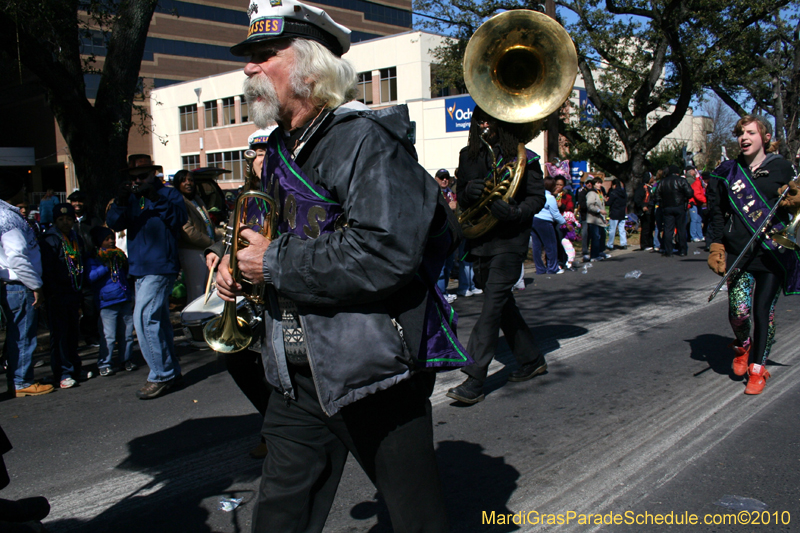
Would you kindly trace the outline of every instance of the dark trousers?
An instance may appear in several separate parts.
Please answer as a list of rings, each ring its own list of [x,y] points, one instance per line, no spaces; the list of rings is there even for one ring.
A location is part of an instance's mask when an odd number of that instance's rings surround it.
[[[61,380],[71,377],[75,380],[79,379],[82,366],[81,360],[77,353],[80,332],[79,325],[79,313],[82,297],[81,293],[72,294],[53,294],[46,296],[46,306],[50,331],[50,343],[51,369],[56,380],[56,387]]]
[[[662,209],[663,213],[664,227],[664,236],[662,244],[662,250],[666,256],[671,256],[673,252],[673,238],[677,234],[677,246],[680,254],[686,254],[688,250],[686,228],[686,208],[680,207],[666,207]]]
[[[532,254],[536,269],[536,274],[554,273],[558,271],[556,232],[552,221],[548,221],[540,219],[534,217],[532,224]],[[547,264],[542,261],[542,253],[543,249],[545,253]]]
[[[605,251],[606,238],[605,240],[606,232],[606,228],[592,223],[588,223],[588,229],[591,247],[590,258],[593,259],[597,258]]]
[[[640,223],[640,248],[643,250],[647,248],[653,247],[654,243],[653,237],[654,225],[654,218],[652,213],[649,211],[647,212],[642,212],[639,217]]]
[[[261,354],[250,350],[245,350],[238,353],[224,355],[226,366],[229,373],[239,388],[262,416],[265,415],[272,389],[266,380]]]
[[[488,367],[494,357],[501,329],[510,348],[520,366],[543,358],[535,345],[534,339],[517,306],[512,293],[512,288],[519,278],[524,256],[518,253],[504,253],[489,257],[480,257],[473,263],[476,287],[483,289],[483,304],[480,316],[471,333],[467,350],[476,363],[462,369],[466,374],[481,381],[486,379]]]
[[[98,329],[99,319],[99,313],[95,303],[93,292],[90,287],[84,287],[82,291],[82,295],[80,307],[82,314],[80,321],[80,333],[86,343],[95,342],[99,341],[100,333]]]
[[[394,532],[444,532],[449,530],[433,444],[430,396],[435,380],[435,374],[420,373],[385,390],[356,401],[330,418],[322,412],[309,368],[290,366],[290,373],[295,389],[296,401],[286,402],[278,392],[274,392],[267,409],[262,432],[269,452],[264,462],[258,500],[254,515],[252,532],[322,532],[334,498],[348,454],[351,453],[380,492],[388,508]]]

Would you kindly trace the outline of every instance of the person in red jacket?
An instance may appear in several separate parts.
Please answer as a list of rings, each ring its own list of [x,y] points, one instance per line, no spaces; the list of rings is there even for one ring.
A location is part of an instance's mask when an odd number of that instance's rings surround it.
[[[692,242],[701,242],[704,240],[703,233],[703,218],[702,214],[706,209],[707,203],[705,191],[705,185],[698,172],[695,168],[686,169],[686,178],[690,183],[693,193],[693,197],[689,201],[689,210],[690,222],[689,229],[690,237]]]

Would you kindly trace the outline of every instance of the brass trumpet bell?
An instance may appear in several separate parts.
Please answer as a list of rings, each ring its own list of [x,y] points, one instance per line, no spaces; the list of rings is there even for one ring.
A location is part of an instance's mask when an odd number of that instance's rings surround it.
[[[466,87],[478,106],[495,118],[512,123],[530,123],[547,117],[559,108],[572,92],[578,69],[577,54],[572,40],[566,31],[557,21],[542,13],[530,10],[512,10],[495,15],[476,30],[466,47],[463,64],[464,76]]]
[[[216,352],[223,353],[235,353],[243,350],[249,346],[253,339],[252,329],[245,319],[237,315],[236,304],[230,305],[227,301],[221,316],[210,321],[206,325],[203,330],[204,337],[210,348]]]
[[[798,227],[800,224],[800,212],[794,214],[792,221],[781,231],[770,234],[770,238],[778,245],[790,250],[800,250],[800,246],[797,241]]]

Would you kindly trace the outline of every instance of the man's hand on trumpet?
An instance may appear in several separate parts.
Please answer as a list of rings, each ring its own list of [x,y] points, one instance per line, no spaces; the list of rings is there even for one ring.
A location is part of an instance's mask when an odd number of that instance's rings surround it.
[[[241,238],[249,242],[249,246],[241,249],[237,252],[237,267],[243,278],[248,280],[255,284],[262,283],[264,279],[263,272],[263,255],[271,241],[267,239],[260,234],[249,229],[243,229],[240,233]],[[234,301],[236,296],[241,295],[242,286],[235,282],[231,275],[229,266],[230,256],[226,255],[220,261],[217,273],[216,282],[218,293],[223,301]]]
[[[263,268],[263,256],[271,241],[266,238],[262,235],[250,229],[244,229],[239,233],[243,239],[249,242],[249,246],[238,251],[237,255],[238,267],[244,278],[255,284],[264,283]]]
[[[231,275],[229,265],[230,259],[230,255],[225,255],[219,262],[216,278],[216,285],[218,294],[222,300],[230,302],[235,301],[236,296],[241,295],[241,285],[235,283]]]

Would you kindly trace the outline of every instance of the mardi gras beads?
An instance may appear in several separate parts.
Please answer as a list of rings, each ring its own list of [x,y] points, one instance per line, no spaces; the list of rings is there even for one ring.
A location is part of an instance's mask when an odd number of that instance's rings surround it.
[[[119,248],[112,248],[110,249],[102,249],[98,251],[98,258],[108,267],[111,274],[111,279],[114,283],[119,281],[119,274],[126,264],[127,262],[127,257]]]
[[[81,290],[83,279],[83,266],[80,253],[79,248],[76,242],[62,235],[61,237],[63,246],[64,257],[73,287],[76,291]]]

